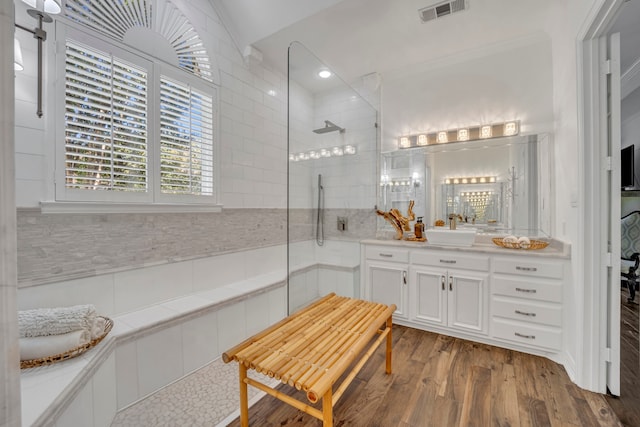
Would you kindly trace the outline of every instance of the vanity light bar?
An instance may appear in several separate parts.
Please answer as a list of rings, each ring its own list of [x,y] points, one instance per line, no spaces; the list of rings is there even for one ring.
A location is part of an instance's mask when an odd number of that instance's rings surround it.
[[[356,147],[352,145],[347,145],[343,146],[337,146],[333,147],[307,151],[308,152],[294,153],[289,153],[289,161],[294,162],[300,161],[322,159],[320,158],[338,157],[346,155],[355,155],[357,151]]]
[[[520,121],[509,121],[509,122],[486,125],[442,131],[412,135],[406,135],[398,138],[398,148],[403,149],[448,143],[505,137],[518,135],[520,130]]]
[[[480,177],[453,177],[445,178],[444,184],[480,184],[493,183],[497,182],[497,178],[494,176],[482,176]]]

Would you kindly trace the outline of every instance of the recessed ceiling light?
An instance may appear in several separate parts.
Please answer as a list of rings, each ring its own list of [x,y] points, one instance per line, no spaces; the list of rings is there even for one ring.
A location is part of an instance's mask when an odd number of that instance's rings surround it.
[[[328,69],[324,69],[320,71],[319,70],[318,75],[319,77],[325,79],[330,78],[332,74],[331,71],[327,70]]]

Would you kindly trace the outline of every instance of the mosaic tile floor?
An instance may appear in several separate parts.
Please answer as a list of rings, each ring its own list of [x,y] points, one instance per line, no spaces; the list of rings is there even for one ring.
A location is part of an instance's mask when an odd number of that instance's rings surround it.
[[[220,358],[184,378],[162,389],[156,393],[118,413],[112,422],[111,427],[153,427],[200,426],[205,427],[217,426],[222,427],[237,417],[239,413],[239,400],[238,369],[236,363],[224,364]],[[273,386],[277,385],[278,381],[267,378],[250,370],[247,375]],[[252,387],[248,387],[250,404],[260,399],[265,394]]]

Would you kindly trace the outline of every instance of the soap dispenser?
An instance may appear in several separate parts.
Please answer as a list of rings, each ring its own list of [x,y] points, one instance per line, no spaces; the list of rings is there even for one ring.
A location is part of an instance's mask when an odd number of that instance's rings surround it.
[[[422,217],[418,217],[416,223],[414,227],[414,231],[415,237],[419,239],[423,238],[424,224],[422,221]]]

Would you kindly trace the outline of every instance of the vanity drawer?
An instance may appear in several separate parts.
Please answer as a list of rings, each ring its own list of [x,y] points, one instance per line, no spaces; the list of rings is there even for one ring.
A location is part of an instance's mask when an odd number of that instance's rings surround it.
[[[365,255],[367,259],[387,261],[409,263],[409,251],[406,249],[401,249],[378,246],[367,246]]]
[[[562,287],[561,282],[541,279],[537,280],[522,278],[516,278],[512,276],[507,277],[494,275],[492,282],[492,293],[502,295],[541,301],[562,302]]]
[[[562,336],[561,329],[557,328],[514,321],[512,320],[492,317],[492,333],[493,337],[518,343],[530,346],[548,348],[546,349],[560,350],[562,343]]]
[[[492,302],[491,313],[496,316],[521,321],[560,327],[562,322],[562,311],[560,305],[548,303],[539,303],[526,300],[512,299],[494,296]]]
[[[429,266],[442,267],[449,269],[464,269],[485,271],[489,270],[489,256],[482,256],[461,254],[453,252],[449,253],[445,252],[419,251],[412,251],[411,256],[411,260],[412,264],[425,265]]]
[[[493,271],[496,273],[515,274],[525,276],[554,278],[561,279],[563,276],[563,263],[559,262],[540,260],[532,260],[529,258],[522,257],[522,259],[508,258],[499,258],[495,257],[493,264]]]

